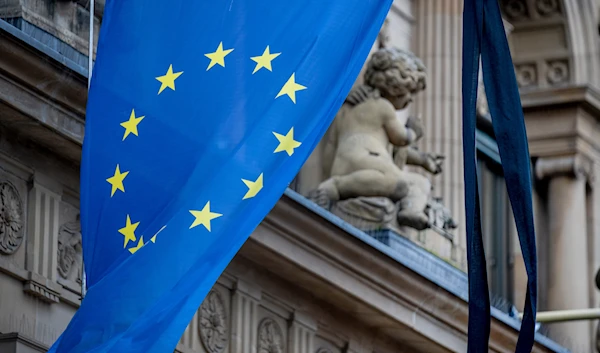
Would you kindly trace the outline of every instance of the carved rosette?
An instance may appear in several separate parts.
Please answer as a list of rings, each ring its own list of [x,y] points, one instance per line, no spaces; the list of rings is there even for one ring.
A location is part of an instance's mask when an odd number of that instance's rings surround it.
[[[522,20],[528,18],[529,16],[526,0],[505,0],[503,8],[505,15],[511,20]]]
[[[519,87],[527,87],[537,85],[537,70],[535,64],[524,64],[516,66],[516,77]]]
[[[559,13],[559,4],[558,0],[537,0],[536,3],[536,8],[539,14],[545,17],[547,17],[557,13]]]
[[[18,249],[22,242],[23,238],[23,205],[19,194],[16,188],[9,182],[2,182],[0,185],[0,253],[8,255],[13,253]]]
[[[283,353],[283,337],[282,330],[276,322],[270,318],[266,318],[261,321],[258,330],[258,353]]]
[[[212,290],[208,295],[200,307],[199,324],[199,332],[202,344],[208,353],[219,353],[223,352],[227,344],[228,337],[227,320],[227,314],[221,294],[217,291]]]
[[[554,85],[569,82],[569,69],[568,64],[566,60],[557,60],[555,61],[551,61],[547,63],[548,67],[547,75],[547,79],[550,84]]]
[[[59,228],[58,239],[58,273],[62,278],[74,281],[78,283],[82,281],[81,275],[82,259],[82,244],[81,227],[79,221],[65,223]]]

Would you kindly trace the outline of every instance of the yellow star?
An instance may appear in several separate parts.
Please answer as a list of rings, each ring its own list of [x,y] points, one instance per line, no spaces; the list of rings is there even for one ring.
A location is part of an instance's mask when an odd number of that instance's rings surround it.
[[[201,224],[210,232],[211,230],[211,225],[210,221],[214,219],[222,216],[222,214],[211,212],[210,207],[210,202],[211,201],[207,202],[202,211],[192,210],[188,211],[196,218],[190,228],[191,229]]]
[[[121,173],[118,163],[116,167],[115,174],[111,177],[105,180],[110,183],[112,187],[111,193],[111,197],[115,194],[116,190],[121,190],[119,191],[125,192],[123,182],[126,176],[127,176],[129,172],[128,171]]]
[[[252,74],[253,74],[263,67],[270,71],[272,71],[271,61],[277,57],[282,53],[276,53],[272,54],[271,55],[269,46],[267,46],[265,50],[261,56],[259,56],[251,57],[251,60],[255,61],[257,64]]]
[[[205,54],[205,56],[211,59],[211,60],[206,70],[208,71],[211,68],[216,64],[218,64],[223,67],[225,67],[225,63],[224,58],[235,49],[231,49],[223,50],[223,44],[221,41],[216,51],[212,53]]]
[[[263,188],[263,173],[261,173],[257,179],[256,181],[251,181],[243,179],[242,180],[244,183],[249,189],[243,198],[244,199],[252,198],[256,196],[261,189]]]
[[[276,97],[277,98],[285,94],[287,94],[295,105],[296,102],[296,92],[298,91],[307,89],[307,87],[301,85],[295,82],[295,73],[293,73]]]
[[[129,241],[131,241],[135,242],[136,240],[135,231],[140,223],[141,222],[137,222],[132,224],[129,215],[127,215],[126,222],[126,226],[118,230],[118,232],[124,235],[124,248],[126,247]]]
[[[127,249],[129,250],[131,254],[133,254],[143,247],[145,245],[143,240],[143,236],[141,236],[138,242],[137,246]]]
[[[140,122],[145,118],[145,116],[135,117],[135,112],[133,108],[129,119],[129,120],[121,123],[120,125],[125,128],[124,136],[123,137],[123,142],[129,134],[133,134],[138,137],[138,132],[137,127]]]
[[[285,151],[290,157],[294,153],[294,149],[300,146],[302,142],[294,141],[294,128],[292,127],[285,136],[274,132],[273,133],[278,140],[279,140],[279,144],[274,153]]]
[[[159,95],[164,89],[169,88],[175,91],[175,80],[184,72],[178,72],[174,73],[172,65],[170,65],[168,70],[166,74],[162,76],[156,77],[156,81],[157,80],[161,82],[161,86],[158,93]]]

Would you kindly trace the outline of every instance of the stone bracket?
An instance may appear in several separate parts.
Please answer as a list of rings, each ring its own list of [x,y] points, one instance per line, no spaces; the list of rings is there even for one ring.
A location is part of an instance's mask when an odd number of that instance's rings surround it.
[[[60,302],[60,286],[57,284],[47,279],[32,272],[28,272],[28,277],[25,281],[23,287],[24,292],[38,298],[43,301],[51,304]]]

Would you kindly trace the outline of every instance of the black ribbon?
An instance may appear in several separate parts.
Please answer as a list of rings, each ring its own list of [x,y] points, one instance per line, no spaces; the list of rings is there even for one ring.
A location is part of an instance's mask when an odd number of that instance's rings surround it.
[[[537,265],[532,200],[531,166],[523,113],[514,70],[498,2],[498,0],[465,0],[463,18],[463,143],[467,246],[469,295],[468,353],[487,353],[490,333],[490,303],[487,280],[486,263],[483,245],[477,179],[475,142],[477,93],[480,56],[487,99],[500,155],[509,197],[511,202],[528,279],[524,315],[516,349],[516,353],[530,353],[534,344],[537,295]]]

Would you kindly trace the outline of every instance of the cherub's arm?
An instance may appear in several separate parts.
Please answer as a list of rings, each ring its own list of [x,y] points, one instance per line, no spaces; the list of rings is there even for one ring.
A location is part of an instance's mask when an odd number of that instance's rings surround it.
[[[391,104],[386,104],[381,106],[384,121],[383,125],[389,140],[393,145],[401,147],[409,145],[420,138],[420,131],[414,131],[417,130],[407,125],[409,124],[403,125],[400,120],[397,118],[395,110]]]
[[[431,154],[418,151],[416,148],[412,147],[408,148],[407,155],[407,164],[419,166],[423,168],[433,174],[439,174],[442,170],[441,166],[444,156]]]

